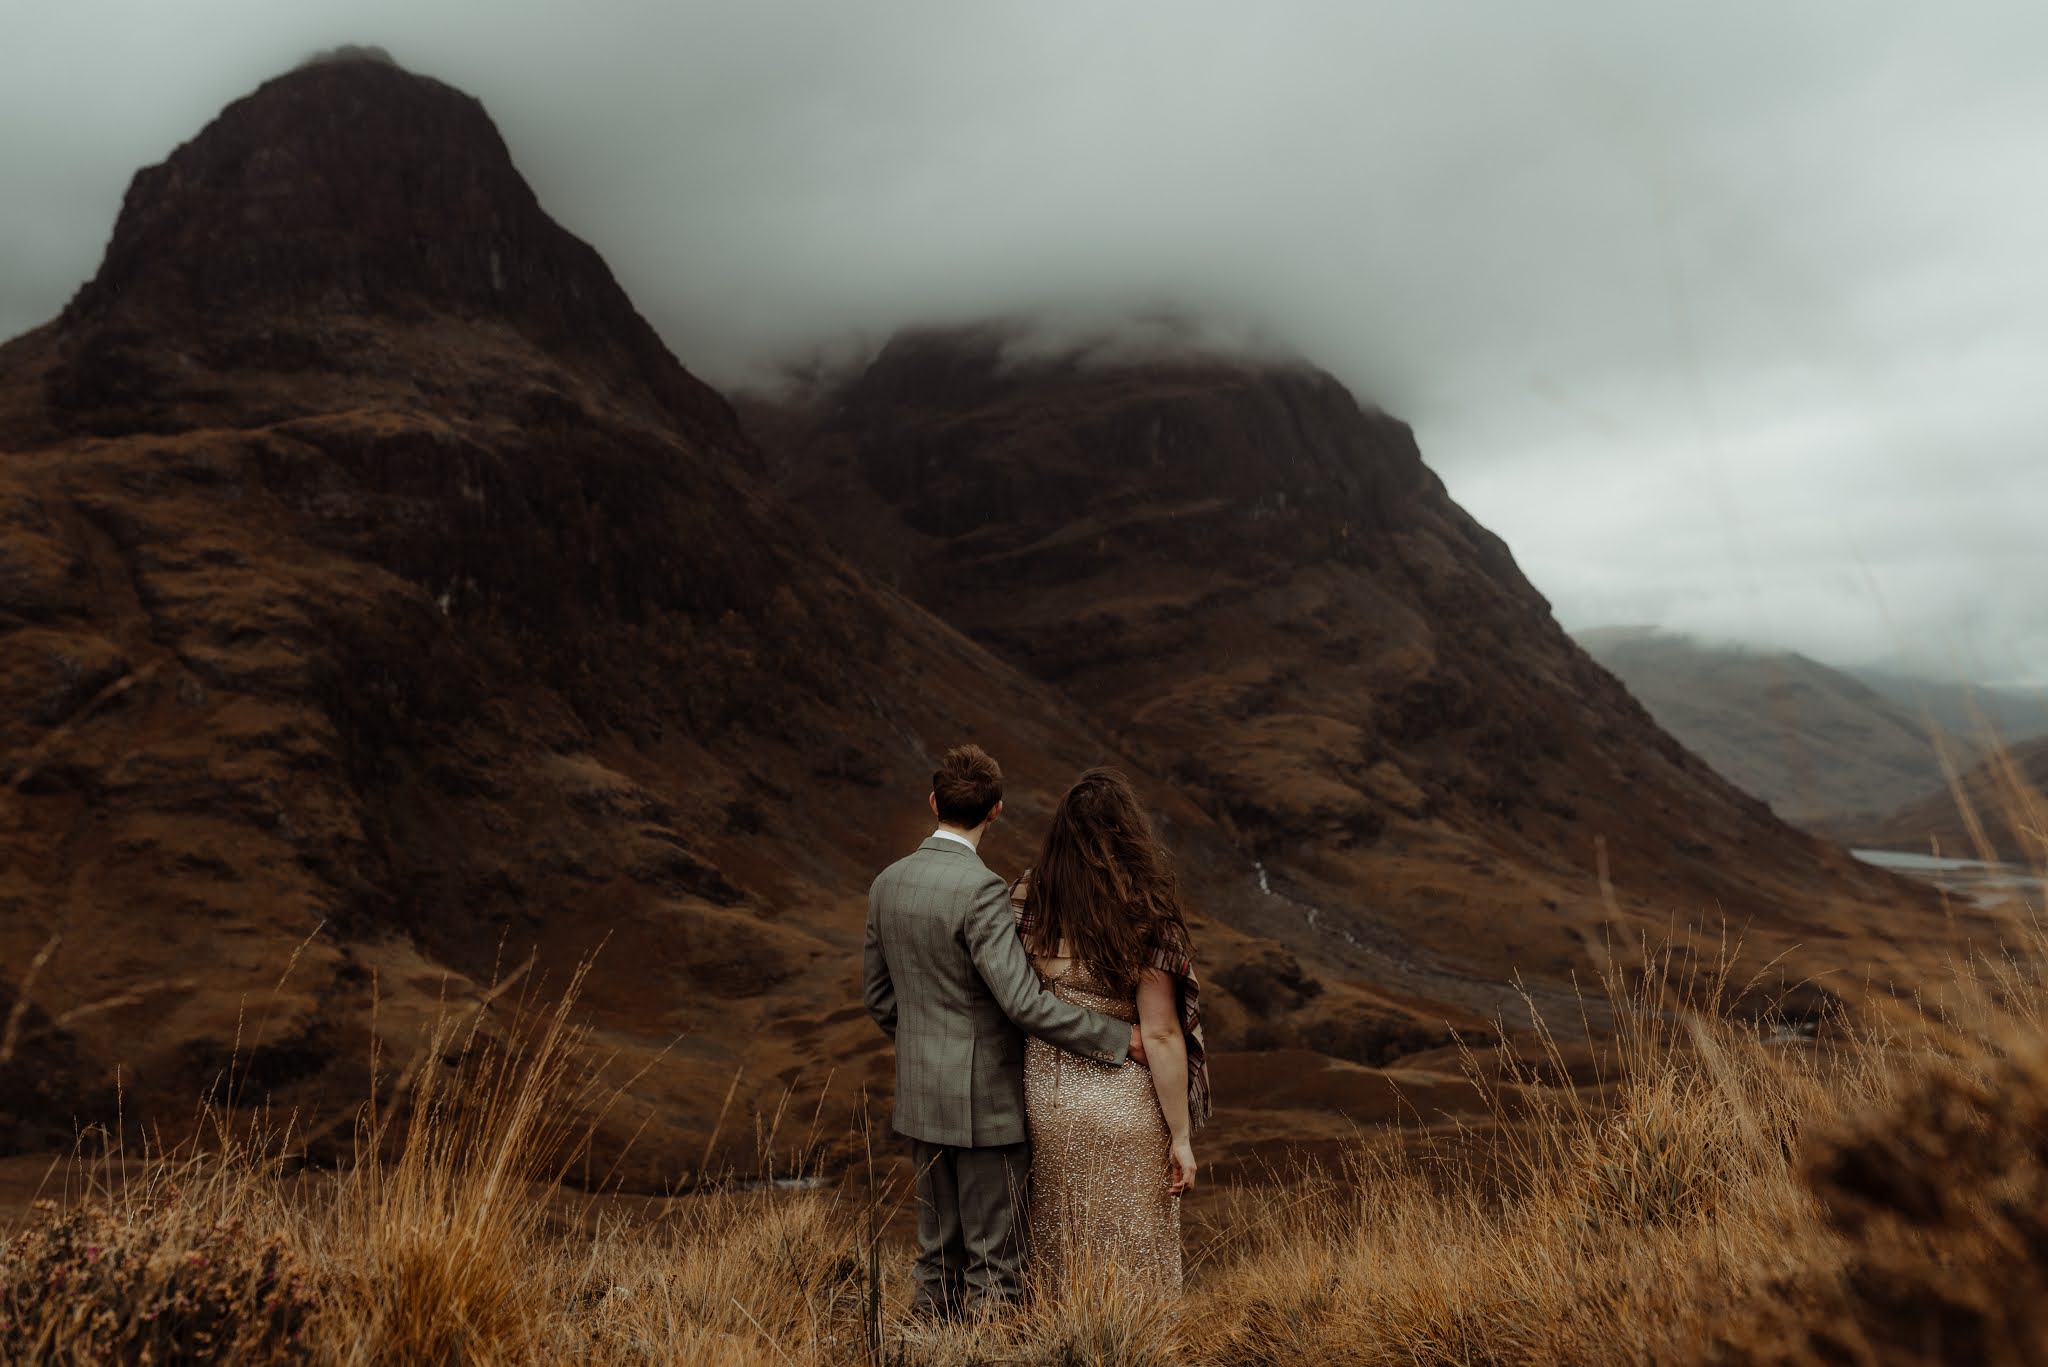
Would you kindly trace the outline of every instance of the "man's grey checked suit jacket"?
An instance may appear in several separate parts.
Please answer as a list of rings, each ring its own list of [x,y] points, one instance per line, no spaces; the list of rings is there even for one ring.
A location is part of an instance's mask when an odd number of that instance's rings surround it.
[[[864,955],[864,1001],[871,1016],[896,1041],[897,1073],[894,1128],[903,1135],[937,1145],[984,1147],[1019,1143],[1027,1138],[1023,1091],[1024,1040],[1028,1033],[1069,1051],[1113,1066],[1125,1061],[1130,1025],[1067,1003],[1042,987],[1019,940],[1006,886],[966,843],[934,835],[912,853],[884,870],[871,885]]]

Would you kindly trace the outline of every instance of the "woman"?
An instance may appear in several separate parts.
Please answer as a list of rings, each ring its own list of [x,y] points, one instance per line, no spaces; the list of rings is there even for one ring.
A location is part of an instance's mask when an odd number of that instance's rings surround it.
[[[1011,889],[1024,944],[1042,981],[1062,1000],[1140,1024],[1150,1065],[1111,1067],[1080,1058],[1034,1038],[1026,1046],[1025,1091],[1032,1150],[1030,1220],[1034,1271],[1050,1285],[1071,1274],[1093,1275],[1113,1267],[1126,1282],[1172,1295],[1181,1291],[1180,1198],[1197,1180],[1191,1134],[1210,1114],[1210,1098],[1189,939],[1173,870],[1126,778],[1112,769],[1094,769],[1082,775],[1055,810],[1037,862]]]

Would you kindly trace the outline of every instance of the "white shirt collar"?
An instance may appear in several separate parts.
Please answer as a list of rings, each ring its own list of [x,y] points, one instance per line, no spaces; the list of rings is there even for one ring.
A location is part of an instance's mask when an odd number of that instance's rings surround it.
[[[978,852],[974,842],[956,832],[941,828],[934,831],[933,837],[954,840],[966,846],[972,851]]]

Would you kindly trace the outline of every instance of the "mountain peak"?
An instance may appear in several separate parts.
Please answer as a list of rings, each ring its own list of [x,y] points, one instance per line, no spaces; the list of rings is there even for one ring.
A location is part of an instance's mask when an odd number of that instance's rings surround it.
[[[135,399],[167,399],[173,376],[197,368],[215,373],[196,392],[260,371],[389,367],[383,330],[448,317],[509,325],[556,359],[598,360],[584,369],[613,391],[629,390],[692,428],[737,437],[722,401],[685,372],[633,306],[598,253],[547,216],[478,99],[401,67],[376,49],[338,49],[271,80],[226,108],[196,136],[133,178],[99,271],[71,300],[58,324],[72,363],[52,379],[54,407],[84,413],[96,431],[176,424]],[[177,352],[177,366],[163,365],[163,351]]]
[[[1361,404],[1336,378],[1298,359],[1235,355],[1109,336],[1074,340],[1000,321],[969,326],[913,328],[893,338],[861,373],[830,396],[829,434],[850,446],[867,481],[886,498],[906,497],[902,513],[920,532],[948,535],[1005,518],[1059,520],[1082,492],[1177,506],[1213,503],[1259,507],[1275,515],[1261,526],[1289,540],[1289,557],[1336,540],[1432,482],[1407,425]],[[905,413],[920,415],[918,431],[904,431]]]
[[[547,220],[480,102],[446,85],[366,54],[316,60],[278,77],[233,104],[163,162],[136,173],[100,269],[66,309],[65,322],[72,326],[146,303],[181,306],[214,315],[244,304],[312,306],[334,311],[368,312],[426,302],[530,308],[520,276],[534,273]]]

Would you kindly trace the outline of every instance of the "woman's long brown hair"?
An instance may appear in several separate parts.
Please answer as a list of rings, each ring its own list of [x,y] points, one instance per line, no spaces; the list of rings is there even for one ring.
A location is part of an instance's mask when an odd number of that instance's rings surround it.
[[[1086,963],[1107,988],[1121,997],[1135,994],[1139,979],[1157,949],[1165,947],[1186,953],[1187,934],[1175,872],[1128,780],[1117,770],[1097,767],[1082,774],[1057,806],[1029,880],[1027,900],[1031,916],[1031,952],[1041,957],[1058,957],[1063,941],[1072,958]]]

